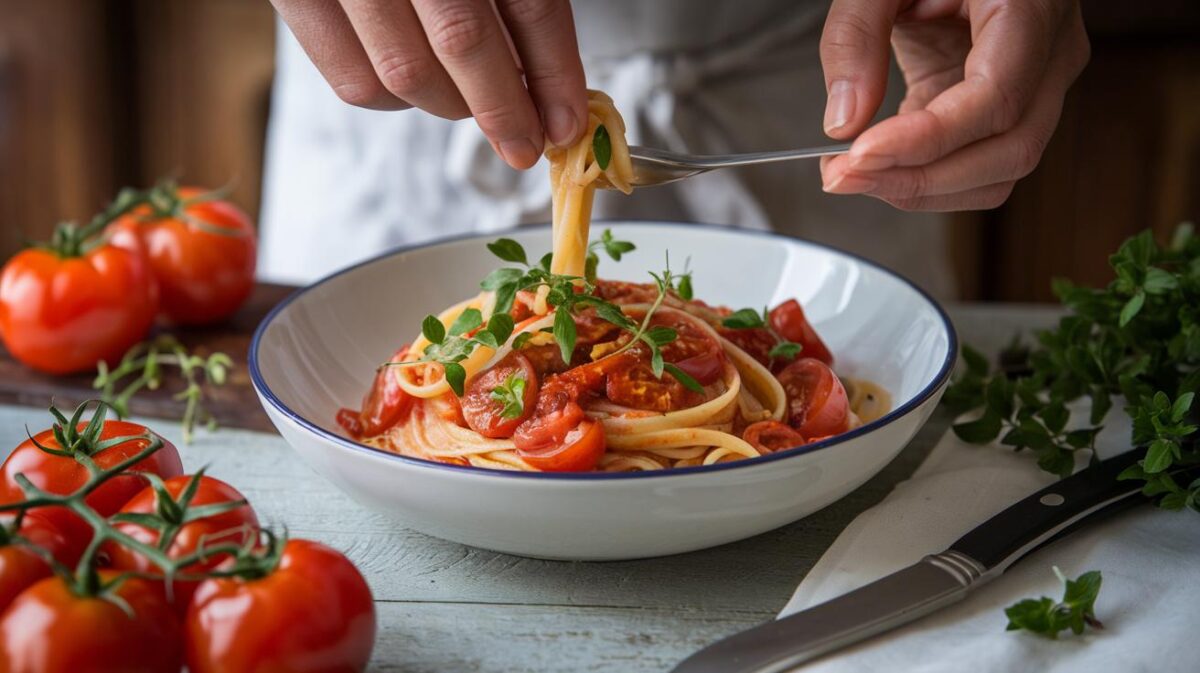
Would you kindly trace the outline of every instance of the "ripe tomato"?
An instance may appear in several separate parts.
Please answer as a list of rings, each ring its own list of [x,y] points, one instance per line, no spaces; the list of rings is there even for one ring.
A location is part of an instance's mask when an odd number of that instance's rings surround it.
[[[241,673],[253,671],[302,671],[313,673],[362,671],[368,664],[376,630],[376,619],[371,593],[363,577],[347,558],[331,548],[307,540],[288,540],[277,568],[260,579],[212,578],[202,583],[196,591],[185,621],[187,667],[191,673]]]
[[[177,618],[151,583],[135,578],[126,579],[113,593],[131,609],[128,615],[117,604],[99,597],[78,596],[60,577],[49,577],[38,582],[20,594],[0,617],[0,669],[8,673],[129,673],[178,673],[182,662],[181,629]],[[116,573],[101,571],[101,577],[110,581]]]
[[[0,335],[10,353],[25,365],[50,374],[62,374],[94,370],[98,361],[113,363],[144,337],[154,320],[158,299],[150,269],[145,260],[133,252],[105,243],[80,254],[34,248],[20,252],[6,263],[0,275]]]
[[[666,327],[676,331],[676,339],[665,344],[660,349],[665,362],[672,363],[703,385],[715,383],[721,376],[724,366],[725,356],[721,344],[709,331],[698,324],[697,320],[677,311],[660,311],[651,316],[650,327]]]
[[[849,404],[847,394],[840,380],[828,366],[815,358],[802,358],[784,368],[777,376],[787,396],[789,414],[788,423],[807,439],[821,438],[845,432],[849,423]]]
[[[665,373],[660,377],[655,377],[647,357],[645,361],[640,361],[633,365],[613,373],[608,377],[606,387],[606,397],[614,403],[635,409],[662,412],[666,412],[695,406],[704,400],[704,396],[688,389],[671,375]]]
[[[86,546],[86,540],[70,535],[60,527],[55,514],[44,508],[28,510],[22,519],[19,535],[48,552],[58,561],[69,568],[74,568]],[[36,553],[17,543],[9,542],[0,547],[0,611],[4,610],[19,593],[38,581],[52,574],[50,566]],[[10,523],[13,517],[7,517]]]
[[[64,495],[76,492],[88,479],[88,471],[74,458],[47,453],[36,446],[33,440],[49,448],[61,449],[51,430],[46,430],[21,443],[0,466],[0,503],[6,504],[25,500],[24,495],[14,478],[16,474],[23,474],[37,487],[52,493]],[[103,517],[111,516],[146,485],[137,472],[152,472],[167,480],[183,473],[179,452],[170,442],[163,440],[162,448],[133,465],[127,472],[112,478],[88,495],[85,502]],[[149,445],[149,439],[132,439],[94,452],[94,447],[79,447],[88,453],[99,468],[109,468],[137,454]],[[148,431],[145,426],[125,421],[109,420],[104,423],[97,440],[101,442],[116,437],[133,437],[145,435]],[[68,519],[82,523],[77,515],[60,508],[50,508],[51,512],[62,512]],[[74,432],[83,432],[86,426],[81,423]]]
[[[207,547],[232,544],[241,545],[258,535],[259,522],[252,508],[247,504],[224,512],[185,523],[179,529],[166,553],[176,559],[194,552],[203,544]],[[246,500],[241,493],[225,482],[208,476],[202,476],[188,507],[197,507]],[[161,574],[161,570],[147,558],[125,546],[109,542],[104,549],[113,569]],[[152,514],[160,510],[157,495],[153,487],[146,487],[123,506],[119,512]],[[158,544],[160,537],[159,531],[131,523],[118,523],[114,527],[141,542],[154,546]],[[176,580],[170,597],[181,612],[185,610],[197,585],[197,581]],[[176,502],[192,480],[192,474],[165,480],[166,489]],[[214,569],[229,556],[218,554],[186,567],[183,572],[197,573]]]
[[[745,441],[766,454],[799,446],[806,444],[806,438],[787,424],[773,420],[755,422],[745,428],[742,436]]]
[[[468,427],[487,438],[504,438],[511,437],[517,426],[533,414],[538,394],[538,378],[533,366],[522,354],[514,351],[510,353],[486,371],[480,373],[471,380],[460,400],[464,417]],[[510,377],[523,380],[522,405],[516,416],[507,417],[503,415],[506,404],[493,396],[493,390],[506,384]]]
[[[551,472],[584,471],[594,470],[606,448],[605,433],[601,422],[590,419],[584,419],[566,433],[562,440],[555,444],[535,449],[523,449],[518,446],[517,452],[526,463],[539,470]]]
[[[584,417],[583,411],[577,402],[577,397],[572,388],[560,379],[551,379],[542,387],[534,414],[515,429],[512,439],[519,452],[540,452],[551,448],[562,443],[570,431],[577,427]]]
[[[345,408],[340,409],[336,419],[339,425],[355,439],[376,436],[395,425],[405,418],[411,409],[414,400],[398,383],[393,367],[384,366],[377,370],[371,387],[363,399],[361,412]],[[410,345],[405,344],[395,353],[389,362],[400,362],[407,354]]]
[[[255,230],[248,216],[228,201],[204,198],[205,190],[191,187],[177,188],[161,184],[150,192],[153,205],[140,206],[116,221],[109,229],[114,245],[133,250],[143,250],[150,264],[161,294],[161,309],[172,322],[187,325],[212,323],[227,317],[238,309],[253,289],[256,258]]]
[[[769,315],[772,328],[783,338],[802,346],[801,356],[807,358],[814,358],[831,367],[833,363],[832,354],[812,326],[808,322],[798,301],[791,299],[774,308]]]

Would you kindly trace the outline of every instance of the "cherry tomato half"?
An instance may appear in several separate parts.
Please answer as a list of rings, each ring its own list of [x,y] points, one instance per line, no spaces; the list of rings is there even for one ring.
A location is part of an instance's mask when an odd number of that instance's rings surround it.
[[[774,308],[769,315],[772,328],[783,338],[802,346],[801,356],[807,358],[814,358],[829,366],[833,365],[833,355],[807,320],[801,306],[797,300],[791,299]]]
[[[786,394],[789,414],[788,423],[807,439],[821,438],[845,432],[849,424],[849,403],[845,389],[835,373],[825,364],[815,358],[802,358],[784,368],[777,376]]]
[[[26,499],[15,479],[15,474],[23,474],[37,487],[54,494],[65,495],[75,492],[88,481],[88,471],[75,458],[47,453],[36,446],[32,440],[27,439],[13,451],[0,467],[0,504],[17,502]],[[102,516],[111,516],[145,486],[145,481],[137,472],[151,472],[165,479],[183,474],[182,464],[177,448],[163,439],[163,447],[130,467],[128,471],[112,478],[87,496],[86,503]],[[91,455],[92,460],[102,469],[106,469],[134,456],[148,446],[149,440],[142,438],[128,441],[106,448]],[[98,436],[101,442],[112,438],[144,436],[148,431],[145,426],[125,421],[107,420]],[[50,430],[44,430],[32,438],[47,448],[61,449]],[[69,519],[84,525],[77,515],[60,508],[50,508],[51,511],[62,512]],[[81,433],[86,425],[80,424],[77,428]],[[86,535],[90,540],[90,528],[86,528]]]
[[[371,387],[363,398],[361,412],[343,408],[337,414],[337,422],[355,439],[376,436],[394,426],[405,418],[411,409],[414,400],[400,385],[393,367],[383,366],[377,370]],[[410,345],[405,344],[393,355],[389,362],[400,362],[407,354]]]
[[[494,438],[506,438],[512,436],[517,426],[533,414],[538,394],[538,378],[533,366],[525,356],[515,351],[510,353],[489,369],[473,377],[460,400],[463,415],[468,427],[485,437]],[[521,398],[521,406],[514,415],[504,416],[506,403],[494,395],[493,391],[507,384],[510,379],[524,381]]]
[[[161,294],[161,310],[173,323],[185,325],[207,324],[226,318],[238,309],[253,289],[256,258],[255,228],[248,216],[227,200],[202,198],[206,190],[192,187],[179,188],[155,187],[163,206],[142,206],[117,220],[109,229],[113,244],[132,250],[142,250],[149,262]]]
[[[771,453],[803,445],[807,442],[804,436],[787,424],[773,420],[754,422],[743,431],[743,439],[750,444],[764,453]]]
[[[536,469],[551,472],[586,471],[594,470],[606,448],[605,433],[601,422],[590,419],[584,419],[568,432],[559,443],[536,449],[523,449],[518,446],[517,453],[523,460]]]
[[[113,593],[131,610],[129,615],[114,602],[97,597],[78,596],[60,577],[49,577],[38,582],[20,594],[0,617],[0,669],[7,673],[130,673],[179,673],[183,647],[179,621],[151,583],[135,578],[126,579]],[[116,573],[101,571],[101,577],[110,581]]]
[[[191,673],[244,673],[263,671],[303,671],[307,673],[336,673],[364,670],[369,661],[376,629],[376,618],[371,593],[363,577],[346,557],[325,545],[305,540],[288,540],[277,569],[260,579],[212,578],[199,585],[185,620],[187,666]]]
[[[95,370],[98,360],[113,364],[145,336],[154,321],[158,299],[150,269],[145,260],[135,252],[103,243],[79,256],[64,257],[55,252],[37,248],[22,251],[8,261],[0,274],[0,335],[10,353],[25,365],[50,374],[61,374]]]
[[[175,559],[194,553],[203,544],[209,548],[221,545],[241,545],[258,535],[259,522],[252,508],[247,504],[224,512],[185,523],[178,530],[166,554]],[[246,500],[241,493],[225,482],[208,476],[202,476],[189,506],[196,507]],[[126,546],[110,542],[105,544],[104,550],[113,569],[155,574],[161,574],[161,570],[147,558]],[[159,510],[156,491],[148,485],[121,508],[120,513],[154,513]],[[155,547],[161,537],[158,531],[131,523],[118,523],[114,527],[139,541]],[[170,597],[180,612],[185,610],[199,581],[175,580]],[[224,554],[216,554],[202,561],[188,566],[182,572],[198,573],[214,569],[229,556]],[[165,480],[165,488],[176,501],[192,479],[192,475],[184,475]]]

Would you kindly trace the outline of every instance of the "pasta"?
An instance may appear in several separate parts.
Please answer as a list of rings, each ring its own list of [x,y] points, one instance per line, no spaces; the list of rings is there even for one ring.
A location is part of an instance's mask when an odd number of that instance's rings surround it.
[[[622,121],[609,96],[589,91],[589,127],[584,139],[572,147],[548,149],[553,200],[552,249],[548,264],[530,265],[518,244],[505,238],[489,246],[500,258],[525,264],[527,269],[501,269],[484,280],[481,293],[426,319],[419,334],[378,372],[360,410],[342,409],[337,419],[348,433],[367,444],[409,456],[451,464],[511,470],[580,471],[633,471],[704,465],[755,457],[843,432],[885,414],[891,404],[886,391],[871,382],[839,379],[830,367],[834,359],[793,299],[768,313],[709,306],[691,297],[690,275],[677,276],[668,269],[646,284],[608,281],[594,277],[597,245],[615,259],[634,245],[612,240],[608,231],[599,243],[590,241],[591,205],[596,186],[605,185],[630,193],[633,171]]]

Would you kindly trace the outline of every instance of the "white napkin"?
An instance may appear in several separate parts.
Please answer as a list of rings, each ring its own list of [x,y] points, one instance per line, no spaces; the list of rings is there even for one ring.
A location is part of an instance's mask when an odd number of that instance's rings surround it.
[[[1144,506],[1091,525],[1023,559],[1002,576],[969,594],[963,601],[916,622],[813,663],[801,670],[810,672],[905,671],[935,672],[1032,671],[1200,671],[1200,637],[1194,623],[1200,612],[1200,519],[1195,512],[1170,512]],[[1054,477],[1039,470],[1029,453],[1017,454],[1003,446],[972,447],[948,432],[911,479],[898,485],[886,499],[854,520],[807,575],[781,613],[781,617],[814,606],[912,564],[925,555],[945,549],[961,535],[1014,502],[1053,482]],[[1056,565],[1070,578],[1092,569],[1102,571],[1103,583],[1095,610],[1106,629],[1076,636],[1065,630],[1057,642],[1023,632],[1006,632],[1004,608],[1026,597],[1062,597],[1062,586],[1052,571]],[[1114,411],[1097,444],[1101,457],[1112,456],[1129,447],[1129,419]]]

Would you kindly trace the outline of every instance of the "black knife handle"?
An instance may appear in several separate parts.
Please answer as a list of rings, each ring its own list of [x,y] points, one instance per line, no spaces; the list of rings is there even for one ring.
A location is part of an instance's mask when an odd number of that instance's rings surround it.
[[[1142,451],[1128,451],[1115,457],[1102,461],[1039,491],[1009,507],[965,535],[949,548],[966,555],[983,565],[990,572],[1002,572],[1021,557],[1057,536],[1064,530],[1100,510],[1106,509],[1124,499],[1139,495],[1142,483],[1138,481],[1118,481],[1116,477],[1144,455]]]

